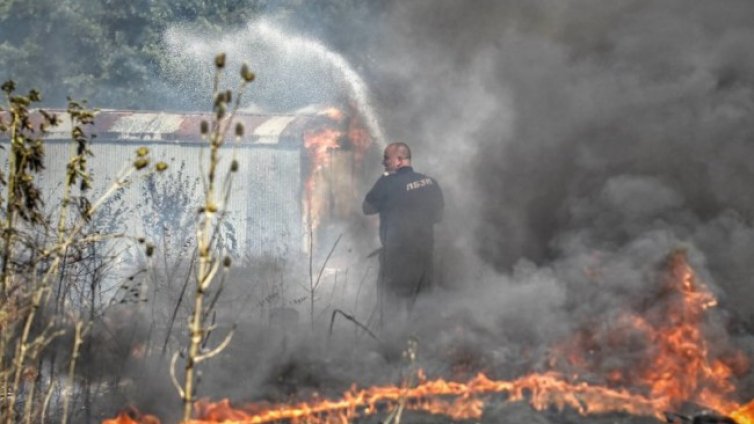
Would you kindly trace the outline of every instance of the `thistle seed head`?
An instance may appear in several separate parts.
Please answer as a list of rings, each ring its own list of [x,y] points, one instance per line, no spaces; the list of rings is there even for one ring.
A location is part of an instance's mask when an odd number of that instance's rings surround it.
[[[35,89],[30,90],[28,97],[33,102],[40,102],[41,100],[41,95],[39,91]]]
[[[224,53],[219,53],[215,58],[215,66],[219,69],[220,69],[224,68],[226,60],[226,54]]]
[[[14,81],[13,80],[9,80],[4,82],[0,88],[3,91],[8,94],[10,94],[14,91],[16,86]]]
[[[220,120],[225,116],[226,112],[226,108],[224,103],[222,103],[218,105],[215,112],[216,112],[216,116],[218,120]]]
[[[241,68],[240,74],[243,80],[248,83],[252,82],[255,78],[255,74],[249,69],[248,65],[244,63]]]
[[[145,158],[139,158],[135,160],[133,164],[136,169],[140,170],[144,168],[149,165],[149,160]]]

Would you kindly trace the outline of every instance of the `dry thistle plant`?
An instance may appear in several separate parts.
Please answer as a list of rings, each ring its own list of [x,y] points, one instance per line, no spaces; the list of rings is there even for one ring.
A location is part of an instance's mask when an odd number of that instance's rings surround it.
[[[32,90],[26,95],[17,95],[14,81],[8,81],[0,86],[5,95],[7,109],[0,108],[0,140],[8,140],[1,146],[7,156],[7,166],[0,170],[0,184],[6,188],[5,198],[0,195],[0,259],[0,392],[4,395],[0,404],[0,422],[10,423],[21,422],[43,422],[55,390],[61,391],[59,421],[66,423],[69,415],[69,398],[74,389],[74,380],[80,347],[90,325],[74,308],[63,307],[50,315],[53,282],[62,281],[61,268],[71,256],[98,242],[113,236],[87,230],[92,218],[112,195],[117,193],[129,183],[131,174],[149,166],[148,149],[139,149],[133,162],[126,165],[113,184],[93,203],[88,200],[87,191],[91,186],[91,177],[87,168],[91,139],[85,128],[93,124],[95,112],[86,108],[85,104],[69,100],[68,113],[71,124],[72,153],[67,164],[61,204],[52,216],[42,213],[43,204],[37,177],[45,169],[44,140],[46,129],[59,123],[59,117],[42,110],[32,115],[31,105],[42,100],[38,91]],[[72,331],[73,343],[66,374],[55,378],[51,371],[42,371],[42,356],[53,340],[62,336]],[[23,412],[18,411],[17,403],[23,399]],[[159,163],[153,170],[162,171],[165,165]]]
[[[406,395],[409,390],[416,386],[415,378],[419,371],[416,364],[419,346],[418,340],[411,336],[407,342],[407,346],[402,355],[407,364],[405,372],[405,376],[402,380],[401,385],[401,394],[396,405],[389,412],[386,418],[383,422],[385,424],[400,424],[403,413],[406,408],[408,399]]]
[[[224,173],[220,176],[220,150],[224,145],[230,129],[234,128],[236,143],[243,136],[244,128],[240,122],[233,125],[233,119],[239,107],[241,97],[247,85],[253,81],[255,76],[244,63],[240,70],[240,82],[235,94],[230,90],[223,90],[219,88],[220,79],[226,64],[226,55],[220,52],[215,58],[215,74],[213,88],[213,114],[210,122],[202,121],[200,129],[203,138],[207,140],[209,145],[209,155],[206,174],[202,173],[202,180],[204,196],[203,203],[199,209],[196,238],[196,248],[198,260],[195,278],[194,303],[189,320],[189,343],[187,348],[184,381],[182,386],[178,381],[175,371],[175,366],[180,352],[174,353],[170,367],[172,380],[183,402],[183,421],[187,422],[191,419],[193,404],[195,399],[197,367],[200,363],[218,354],[230,343],[233,333],[232,328],[219,345],[211,349],[204,348],[211,329],[206,325],[206,318],[210,315],[214,302],[205,307],[206,294],[222,268],[223,276],[231,264],[230,258],[224,255],[218,245],[218,238],[221,224],[226,215],[233,174],[238,170],[235,145],[233,145],[230,164]]]

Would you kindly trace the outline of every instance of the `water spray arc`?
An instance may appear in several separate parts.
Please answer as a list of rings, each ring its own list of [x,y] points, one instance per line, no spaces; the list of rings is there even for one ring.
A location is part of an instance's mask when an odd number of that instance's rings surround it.
[[[217,38],[179,26],[171,27],[164,35],[164,41],[169,57],[164,72],[180,86],[182,92],[199,97],[204,91],[196,86],[195,81],[211,80],[211,70],[204,64],[207,58],[218,52],[225,52],[231,57],[252,63],[267,72],[259,75],[255,98],[263,104],[263,109],[287,111],[308,106],[313,103],[328,103],[342,97],[343,91],[357,108],[372,139],[380,146],[384,146],[385,138],[367,86],[363,79],[343,56],[333,51],[319,41],[288,33],[275,24],[266,20],[249,22],[246,28]]]
[[[257,23],[250,24],[247,30],[258,35],[271,44],[289,53],[300,51],[309,53],[322,60],[340,73],[343,79],[347,84],[350,94],[357,105],[364,118],[365,123],[371,135],[380,147],[384,146],[385,139],[384,135],[370,98],[368,89],[364,81],[343,56],[334,52],[318,41],[291,35],[285,33],[267,21],[262,20]]]

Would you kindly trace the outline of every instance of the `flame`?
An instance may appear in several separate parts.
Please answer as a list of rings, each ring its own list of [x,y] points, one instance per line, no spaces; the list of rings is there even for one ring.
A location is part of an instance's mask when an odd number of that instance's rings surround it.
[[[330,151],[340,148],[339,139],[342,135],[341,132],[331,128],[323,128],[317,130],[305,132],[304,137],[304,146],[307,150],[309,154],[308,158],[310,163],[308,175],[305,184],[305,210],[306,228],[315,229],[319,226],[325,204],[323,203],[326,196],[317,194],[317,190],[321,187],[322,171],[329,164],[330,158]]]
[[[371,415],[404,404],[406,409],[447,416],[453,419],[477,419],[481,417],[485,403],[480,397],[493,394],[506,394],[509,402],[528,400],[531,406],[538,410],[554,407],[559,410],[569,407],[583,415],[619,412],[640,416],[651,416],[663,421],[663,401],[630,392],[624,389],[613,389],[591,385],[583,382],[570,383],[556,372],[529,375],[512,381],[494,381],[481,373],[466,383],[453,382],[442,379],[422,382],[415,387],[409,388],[394,386],[374,387],[358,390],[354,388],[346,392],[340,400],[319,400],[289,405],[259,403],[233,408],[228,400],[213,403],[203,400],[197,402],[195,415],[199,418],[190,420],[187,424],[208,424],[212,423],[257,424],[288,420],[293,421],[304,418],[312,424],[346,423],[355,418]],[[754,401],[729,414],[739,424],[754,424]],[[102,424],[156,424],[160,421],[135,421],[122,414],[115,420],[105,420]]]
[[[528,398],[531,405],[538,410],[555,406],[559,411],[569,406],[584,415],[611,412],[624,412],[632,414],[661,417],[654,402],[644,397],[626,391],[593,386],[583,382],[569,383],[558,373],[533,374],[511,381],[494,381],[481,373],[466,383],[448,381],[441,379],[420,382],[417,386],[408,388],[396,386],[371,387],[361,390],[354,388],[346,392],[340,400],[318,400],[291,405],[253,404],[234,409],[227,400],[214,403],[203,401],[197,402],[195,415],[199,418],[190,420],[189,424],[229,423],[244,424],[255,424],[306,418],[307,423],[325,423],[348,422],[352,419],[369,415],[402,405],[407,409],[443,415],[457,420],[481,418],[485,402],[480,397],[492,394],[507,394],[509,401],[520,401]],[[111,424],[131,423],[115,421]]]
[[[709,347],[701,329],[704,312],[717,303],[715,297],[697,278],[682,250],[669,255],[660,300],[663,307],[659,316],[642,316],[627,314],[621,317],[618,327],[631,329],[644,337],[652,348],[635,370],[614,369],[603,376],[604,384],[579,381],[580,373],[592,372],[594,353],[598,347],[591,332],[585,330],[553,349],[570,367],[567,373],[555,371],[529,374],[512,380],[494,380],[481,373],[466,382],[447,381],[443,379],[427,380],[421,371],[416,386],[378,386],[361,389],[352,386],[339,400],[318,399],[292,404],[255,403],[235,408],[226,400],[214,403],[206,401],[197,402],[192,424],[226,423],[249,424],[286,420],[297,422],[302,419],[309,423],[345,423],[353,419],[400,407],[460,419],[477,419],[481,417],[486,403],[495,397],[511,402],[525,401],[538,410],[553,408],[560,410],[570,408],[582,415],[613,413],[617,412],[650,417],[664,421],[664,412],[680,407],[685,402],[691,402],[729,416],[739,424],[754,424],[754,401],[742,406],[733,400],[735,388],[731,381],[736,369],[742,369],[740,355],[734,355],[733,362],[739,361],[738,366],[710,356]],[[133,421],[107,421],[102,424],[131,424]],[[617,334],[615,343],[620,347],[621,334]],[[559,363],[553,360],[549,364],[555,368]]]
[[[304,187],[304,227],[312,231],[317,229],[321,223],[326,211],[333,206],[338,210],[337,214],[351,209],[343,209],[343,204],[351,204],[350,199],[333,199],[331,193],[324,192],[329,188],[333,188],[333,184],[338,185],[340,194],[348,192],[356,193],[352,175],[344,175],[343,172],[352,172],[363,160],[372,142],[370,135],[363,125],[355,107],[351,106],[347,114],[334,106],[321,111],[317,114],[324,118],[317,121],[320,126],[304,132],[304,146],[308,154],[308,169],[306,173]],[[338,166],[330,167],[333,158],[332,151],[348,148],[354,163],[346,169]]]
[[[362,163],[363,160],[367,152],[373,141],[368,130],[364,127],[358,114],[354,113],[348,124],[347,135],[350,145],[354,151],[354,158],[357,163]]]
[[[706,310],[716,305],[716,299],[704,284],[700,283],[688,262],[686,252],[679,249],[668,256],[661,291],[654,304],[663,309],[649,311],[646,316],[635,313],[624,313],[610,329],[610,335],[594,335],[594,329],[585,329],[575,337],[555,347],[550,362],[553,366],[560,360],[565,360],[568,366],[576,375],[583,374],[594,375],[601,354],[591,355],[597,350],[608,350],[626,351],[627,334],[640,335],[649,348],[641,361],[630,367],[631,372],[621,369],[610,370],[604,377],[606,385],[629,387],[647,396],[662,410],[674,410],[686,402],[692,402],[716,411],[732,411],[738,406],[730,400],[736,389],[730,379],[734,376],[734,362],[742,360],[734,357],[727,362],[711,357],[708,343],[701,330]],[[609,340],[600,346],[595,342],[597,338]]]
[[[156,417],[152,415],[146,414],[143,415],[134,409],[129,410],[120,412],[115,418],[102,420],[102,424],[160,424],[160,420]]]
[[[701,328],[705,310],[716,305],[716,299],[706,287],[698,282],[684,252],[680,251],[672,254],[669,258],[669,272],[665,282],[669,292],[667,302],[667,315],[661,324],[654,328],[650,329],[649,340],[656,348],[657,354],[648,365],[642,375],[642,379],[650,388],[650,394],[653,398],[662,400],[667,408],[675,408],[685,401],[693,401],[701,405],[717,411],[729,411],[738,407],[735,403],[728,400],[735,391],[731,378],[733,374],[732,367],[718,359],[710,359],[708,344],[702,333]],[[678,379],[681,374],[684,378]]]
[[[754,424],[754,399],[747,404],[735,410],[728,415],[735,420],[737,424]]]

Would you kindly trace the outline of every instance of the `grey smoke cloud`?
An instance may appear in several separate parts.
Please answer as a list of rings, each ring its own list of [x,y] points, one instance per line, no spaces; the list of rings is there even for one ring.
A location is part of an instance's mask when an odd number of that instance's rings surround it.
[[[453,200],[446,239],[456,254],[472,247],[483,263],[508,273],[521,258],[557,268],[598,252],[637,256],[623,274],[623,286],[646,280],[644,275],[629,277],[632,269],[650,270],[674,247],[683,246],[697,250],[695,265],[708,269],[711,282],[721,285],[724,298],[729,295],[742,319],[751,319],[741,298],[751,291],[750,265],[745,265],[754,202],[747,187],[752,179],[752,130],[754,55],[751,50],[754,34],[748,23],[754,14],[754,5],[743,1],[712,3],[574,0],[565,2],[455,1],[393,2],[383,43],[374,49],[384,84],[374,89],[383,105],[387,131],[394,137],[414,144],[419,167],[438,176]]]

